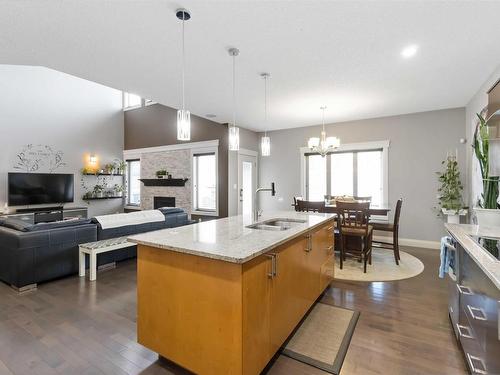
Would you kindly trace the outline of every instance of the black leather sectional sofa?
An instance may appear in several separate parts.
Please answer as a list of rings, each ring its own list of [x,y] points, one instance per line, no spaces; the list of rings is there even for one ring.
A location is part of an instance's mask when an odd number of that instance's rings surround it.
[[[83,243],[147,232],[167,228],[176,227],[193,223],[182,209],[176,208],[165,208],[160,210],[165,216],[165,222],[154,222],[108,229],[102,229],[99,223],[94,219],[86,219],[49,223],[29,224],[13,219],[0,219],[0,280],[19,290],[34,287],[38,283],[78,273],[78,245]],[[97,266],[136,257],[136,245],[127,248],[99,255]]]

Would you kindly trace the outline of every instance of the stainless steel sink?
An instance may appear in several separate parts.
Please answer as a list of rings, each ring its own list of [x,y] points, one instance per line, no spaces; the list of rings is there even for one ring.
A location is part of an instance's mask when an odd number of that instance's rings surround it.
[[[305,223],[306,220],[297,219],[283,218],[274,218],[276,219],[271,219],[261,222],[257,223],[247,226],[247,228],[254,229],[262,230],[277,231],[282,231],[290,229],[294,224]]]

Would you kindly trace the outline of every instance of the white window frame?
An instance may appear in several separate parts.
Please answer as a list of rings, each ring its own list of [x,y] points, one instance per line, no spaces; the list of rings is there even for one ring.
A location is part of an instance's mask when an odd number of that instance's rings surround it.
[[[382,150],[382,171],[383,175],[382,179],[383,185],[383,199],[382,206],[388,206],[389,204],[389,160],[389,152],[390,140],[384,140],[382,141],[378,141],[355,143],[341,144],[336,151],[338,152],[361,151],[365,151],[377,149]],[[308,147],[300,147],[300,159],[301,163],[300,167],[301,177],[301,196],[306,197],[307,189],[306,185],[307,181],[306,170],[306,154],[312,153]],[[378,221],[384,222],[389,220],[387,215],[371,216]],[[327,193],[328,191],[328,187],[330,183],[327,177]]]
[[[142,98],[140,98],[140,104],[134,106],[130,106],[126,107],[125,108],[126,96],[131,94],[132,95],[139,96],[139,95],[123,91],[122,92],[122,105],[123,111],[127,111],[143,107],[144,103],[144,99]]]
[[[219,179],[218,146],[211,146],[209,147],[191,148],[191,154],[190,158],[191,164],[191,173],[192,179],[191,190],[192,211],[191,214],[195,215],[206,216],[219,216]],[[196,190],[195,192],[194,175],[194,167],[193,169],[194,156],[198,154],[207,154],[211,153],[215,154],[215,162],[216,166],[215,170],[216,176],[216,207],[215,211],[196,210],[194,206],[195,198]]]
[[[130,175],[129,162],[139,162],[139,166],[141,162],[140,158],[129,158],[124,161],[127,163],[126,174],[125,176],[126,180],[127,193],[126,200],[126,207],[131,207],[136,208],[141,206],[141,203],[138,204],[130,202]]]

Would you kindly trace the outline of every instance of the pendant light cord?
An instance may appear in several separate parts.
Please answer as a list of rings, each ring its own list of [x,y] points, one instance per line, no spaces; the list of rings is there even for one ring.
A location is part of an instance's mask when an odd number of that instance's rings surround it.
[[[267,78],[269,77],[265,76],[264,77],[264,86],[265,90],[264,101],[264,105],[265,123],[266,128],[267,130]],[[267,138],[267,131],[266,129],[265,131],[265,135]]]
[[[236,127],[236,92],[235,73],[235,59],[236,57],[233,53],[233,127]]]
[[[185,110],[185,29],[185,15],[183,12],[182,21],[182,109]]]

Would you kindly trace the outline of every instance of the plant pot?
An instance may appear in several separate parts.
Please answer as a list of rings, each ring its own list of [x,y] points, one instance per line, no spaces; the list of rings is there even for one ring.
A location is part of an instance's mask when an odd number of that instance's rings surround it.
[[[98,192],[97,194],[96,192],[96,197],[99,198],[103,198],[104,196],[104,192]]]
[[[122,197],[123,196],[123,192],[115,192],[115,196],[118,197]]]
[[[164,178],[164,175],[157,175],[157,178],[161,179]]]
[[[474,209],[477,219],[477,223],[481,226],[485,226],[500,227],[500,209],[485,209],[477,207]]]
[[[467,215],[468,210],[464,209],[456,210],[444,209],[443,207],[442,212],[442,213],[447,216],[447,223],[452,224],[459,224],[460,222],[460,216],[464,216]]]

